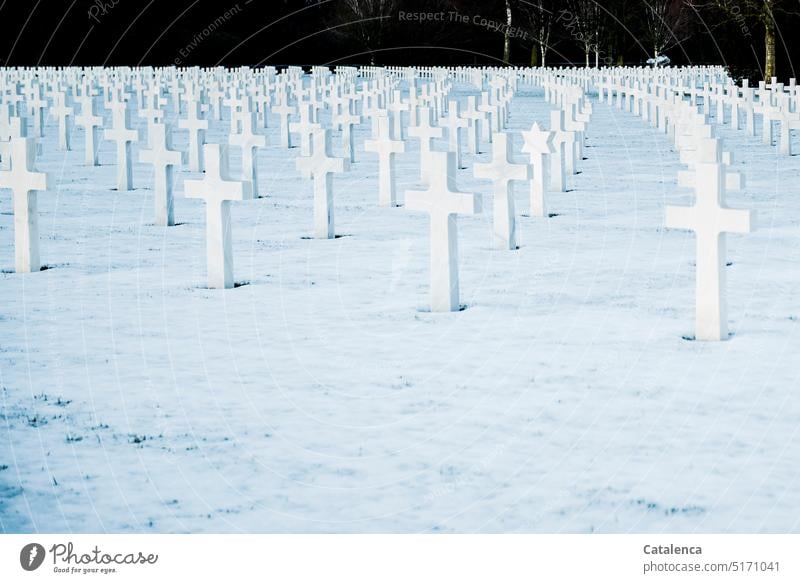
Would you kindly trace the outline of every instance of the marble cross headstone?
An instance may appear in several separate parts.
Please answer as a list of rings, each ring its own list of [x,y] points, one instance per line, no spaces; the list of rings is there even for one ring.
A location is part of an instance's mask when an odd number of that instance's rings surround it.
[[[550,157],[550,180],[552,189],[561,192],[566,192],[566,156],[567,148],[572,148],[571,133],[564,130],[564,114],[563,110],[550,111],[551,117],[550,130],[553,134],[554,151]]]
[[[13,198],[14,220],[15,268],[18,273],[38,272],[41,268],[39,250],[37,202],[37,191],[47,190],[49,186],[49,174],[36,172],[35,163],[37,146],[35,138],[25,137],[18,137],[11,140],[10,155],[10,170],[0,172],[0,189],[11,189]]]
[[[279,127],[280,143],[282,148],[288,149],[291,146],[290,141],[289,118],[296,112],[296,108],[285,102],[276,104],[272,108],[272,112],[278,115],[280,120]],[[284,100],[289,100],[284,94]]]
[[[726,233],[750,233],[754,226],[754,216],[751,211],[730,209],[724,205],[724,166],[721,162],[709,163],[697,163],[696,168],[696,204],[690,207],[678,206],[668,206],[666,210],[666,227],[670,228],[694,230],[696,234],[696,340],[707,341],[718,341],[728,337],[725,284],[726,258]]]
[[[468,120],[461,117],[459,113],[459,102],[456,100],[450,100],[448,110],[448,115],[441,120],[441,125],[447,129],[448,137],[448,150],[456,152],[457,166],[459,169],[464,167],[462,163],[461,140],[461,129],[466,128],[469,124]]]
[[[209,129],[209,124],[208,120],[202,118],[202,111],[200,102],[195,102],[190,104],[187,110],[187,118],[179,120],[178,124],[179,128],[189,131],[189,148],[188,163],[189,171],[194,172],[202,172],[204,169],[204,155],[205,131]]]
[[[307,157],[311,155],[312,140],[315,130],[320,127],[312,119],[312,103],[300,103],[299,120],[294,122],[289,123],[289,132],[299,134],[299,138],[301,151],[301,156]]]
[[[204,157],[206,164],[205,177],[201,180],[185,180],[184,185],[185,197],[203,199],[206,204],[206,247],[208,287],[212,289],[226,289],[234,287],[232,236],[230,209],[230,201],[250,199],[250,182],[231,180],[229,176],[228,145],[204,144]]]
[[[431,177],[426,189],[421,191],[414,190],[406,192],[405,197],[406,208],[413,211],[424,211],[430,214],[430,291],[431,311],[438,312],[459,311],[459,296],[457,214],[473,214],[481,212],[481,199],[479,194],[459,192],[456,187],[455,180],[457,170],[454,152],[437,152],[433,151],[429,153],[431,160]]]
[[[240,133],[230,135],[229,140],[230,145],[234,145],[240,147],[242,155],[242,178],[251,182],[251,190],[253,198],[259,198],[259,193],[257,163],[257,149],[266,147],[267,141],[266,136],[256,131],[257,121],[257,113],[250,113],[241,119],[242,127]]]
[[[396,179],[395,160],[396,154],[405,152],[405,143],[401,140],[392,140],[391,129],[388,116],[378,117],[377,126],[378,132],[374,139],[365,141],[365,151],[377,153],[379,158],[379,206],[397,206],[396,189]]]
[[[55,95],[55,103],[52,112],[58,120],[58,138],[59,150],[63,151],[67,151],[71,150],[71,132],[72,118],[74,114],[74,108],[69,105],[69,96],[68,92],[57,92]]]
[[[356,162],[354,134],[353,127],[363,122],[361,116],[350,113],[349,108],[345,106],[344,111],[332,116],[331,121],[336,126],[341,126],[342,130],[342,142],[345,155],[352,163]]]
[[[545,194],[548,187],[548,158],[555,150],[553,143],[554,133],[541,128],[535,121],[530,130],[522,133],[524,141],[522,152],[529,154],[533,175],[530,184],[530,217],[548,217],[545,198]]]
[[[139,161],[151,164],[154,170],[154,186],[155,222],[156,226],[174,226],[174,207],[173,194],[174,168],[183,162],[183,153],[172,149],[172,127],[168,124],[156,122],[151,125],[150,135],[151,139],[151,149],[139,151]]]
[[[439,127],[433,125],[433,113],[430,107],[421,107],[418,113],[418,124],[408,128],[408,136],[418,138],[420,143],[420,178],[423,183],[427,183],[430,176],[432,143],[435,138],[441,138],[443,134],[443,128]]]
[[[475,177],[492,181],[493,207],[493,248],[498,249],[517,250],[514,198],[511,186],[511,180],[527,180],[531,178],[530,166],[526,164],[514,164],[510,159],[512,154],[511,135],[503,132],[495,132],[492,140],[493,148],[492,160],[487,163],[475,163],[474,172]]]
[[[468,147],[473,154],[480,154],[481,127],[485,114],[479,111],[476,106],[476,96],[468,96],[467,101],[467,105],[462,114],[463,118],[468,121]]]
[[[298,157],[296,161],[297,167],[305,177],[313,177],[314,203],[314,234],[315,238],[330,239],[335,238],[334,213],[334,204],[332,178],[332,173],[341,173],[349,169],[349,160],[332,156],[331,151],[330,130],[321,128],[314,131],[311,157]]]
[[[111,103],[113,123],[111,129],[104,130],[104,139],[116,142],[117,187],[119,191],[133,190],[131,144],[139,139],[138,131],[128,128],[130,117],[127,101],[116,101]]]
[[[81,107],[81,113],[75,118],[76,124],[84,128],[85,136],[85,153],[84,160],[86,165],[91,166],[97,166],[99,163],[98,153],[99,131],[103,124],[103,120],[102,116],[96,114],[94,106],[94,100],[91,94],[85,94],[79,100]]]

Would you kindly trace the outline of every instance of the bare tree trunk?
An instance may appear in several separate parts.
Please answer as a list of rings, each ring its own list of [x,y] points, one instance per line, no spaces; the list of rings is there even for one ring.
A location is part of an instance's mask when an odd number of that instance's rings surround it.
[[[505,0],[506,14],[506,26],[504,37],[504,45],[503,60],[505,64],[509,64],[511,55],[511,44],[510,31],[512,24],[512,13],[510,0]]]
[[[540,45],[541,61],[541,65],[542,67],[546,67],[546,60],[547,48],[545,44]]]
[[[775,34],[775,26],[774,21],[770,17],[769,22],[765,23],[765,61],[764,76],[766,81],[769,82],[772,77],[776,76],[776,57]]]
[[[588,46],[586,46],[585,49],[585,67],[588,68],[590,67],[590,50]]]

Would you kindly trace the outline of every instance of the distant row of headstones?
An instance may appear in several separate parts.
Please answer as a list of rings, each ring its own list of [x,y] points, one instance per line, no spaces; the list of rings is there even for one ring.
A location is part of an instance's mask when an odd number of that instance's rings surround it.
[[[430,213],[430,298],[432,311],[459,310],[456,216],[481,212],[481,195],[459,191],[455,183],[458,169],[464,168],[463,149],[476,153],[485,145],[491,145],[491,161],[473,164],[474,177],[491,181],[494,248],[516,251],[516,214],[510,182],[523,180],[529,184],[531,217],[547,218],[546,192],[566,190],[566,175],[576,173],[592,112],[586,93],[596,88],[600,100],[638,114],[671,137],[689,168],[678,177],[680,185],[695,188],[697,204],[692,208],[670,207],[667,211],[667,227],[695,229],[698,237],[697,339],[718,340],[727,336],[724,302],[724,232],[749,232],[752,223],[749,213],[724,207],[725,188],[740,188],[743,181],[728,169],[730,162],[699,104],[705,112],[716,102],[718,123],[724,123],[726,105],[737,128],[742,111],[747,121],[757,114],[791,128],[777,112],[787,112],[796,101],[795,86],[766,85],[755,91],[735,87],[721,68],[646,69],[392,68],[315,68],[307,75],[300,68],[276,69],[0,69],[0,185],[13,193],[16,271],[39,271],[36,193],[53,187],[46,174],[36,170],[37,140],[45,133],[45,114],[58,119],[56,142],[60,150],[70,150],[73,123],[84,129],[85,165],[96,165],[99,134],[116,144],[117,190],[132,190],[132,147],[138,147],[140,161],[152,165],[156,225],[174,226],[173,184],[175,168],[205,173],[201,180],[184,180],[185,197],[205,200],[208,287],[229,288],[234,286],[230,202],[260,197],[256,152],[268,146],[265,129],[277,119],[280,148],[299,144],[298,172],[312,183],[314,237],[326,239],[335,237],[333,174],[345,172],[360,158],[353,129],[368,123],[372,137],[363,143],[363,151],[378,156],[377,203],[388,208],[398,204],[394,156],[405,151],[406,140],[419,140],[420,189],[405,192],[406,209]],[[545,99],[555,105],[546,130],[536,121],[522,134],[527,164],[514,164],[511,135],[507,130],[510,103],[520,84],[544,87]],[[173,125],[166,121],[169,111],[178,116],[178,129],[188,132],[188,152],[177,151],[172,144]],[[206,143],[205,131],[227,121],[228,137],[225,143]],[[242,156],[241,176],[230,177],[228,147],[239,148]],[[471,84],[477,92],[462,104],[452,93],[454,83]],[[98,101],[111,115],[108,129],[96,109]],[[134,112],[142,121],[146,135],[130,126]],[[340,136],[339,154],[334,153],[332,134]],[[443,151],[436,150],[438,139],[446,139]]]

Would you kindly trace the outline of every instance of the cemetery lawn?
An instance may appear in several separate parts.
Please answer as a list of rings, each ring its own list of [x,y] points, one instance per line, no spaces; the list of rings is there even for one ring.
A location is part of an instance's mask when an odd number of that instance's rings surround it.
[[[457,188],[484,193],[484,214],[458,218],[462,312],[433,315],[428,307],[428,215],[378,206],[377,155],[363,152],[368,126],[356,128],[357,161],[349,173],[334,176],[336,240],[313,240],[311,184],[295,171],[296,147],[288,152],[278,147],[277,116],[272,116],[268,148],[259,154],[260,182],[267,197],[232,204],[236,290],[206,290],[203,201],[183,198],[183,180],[200,174],[177,172],[174,228],[154,227],[150,167],[134,160],[134,192],[115,191],[114,143],[101,142],[100,167],[83,167],[83,134],[76,129],[71,153],[58,152],[51,120],[37,166],[52,173],[57,189],[39,195],[42,273],[13,274],[13,215],[7,190],[0,204],[0,531],[17,532],[796,532],[800,529],[800,407],[797,356],[800,351],[800,199],[796,194],[800,156],[788,157],[726,126],[718,131],[747,180],[744,192],[728,193],[729,206],[757,210],[757,232],[728,238],[729,342],[694,343],[694,235],[663,228],[666,204],[691,204],[691,191],[677,188],[678,156],[664,136],[631,114],[595,102],[579,175],[568,176],[568,193],[548,193],[549,220],[528,218],[528,186],[516,183],[518,251],[492,250],[490,182],[472,178],[472,166],[491,157],[465,154]],[[520,132],[550,119],[541,91],[521,86],[511,106],[515,161],[525,163]],[[398,158],[398,193],[418,187],[418,142],[409,139]],[[227,124],[212,123],[208,142],[227,142]],[[187,149],[186,132],[175,131],[175,147]],[[233,147],[230,158],[236,172],[241,161]],[[339,133],[333,133],[334,151],[342,153]],[[456,87],[461,100],[475,90]]]

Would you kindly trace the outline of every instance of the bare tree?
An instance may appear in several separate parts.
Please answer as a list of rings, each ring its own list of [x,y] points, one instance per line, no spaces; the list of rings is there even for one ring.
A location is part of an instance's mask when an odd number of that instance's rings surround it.
[[[550,41],[554,23],[556,16],[556,0],[521,0],[521,12],[526,18],[528,27],[532,32],[534,39],[531,52],[531,66],[535,66],[540,62],[542,67],[546,66],[547,53],[550,47]]]
[[[645,14],[646,27],[645,31],[647,39],[653,51],[653,57],[657,64],[659,56],[669,49],[688,39],[690,35],[691,11],[692,0],[642,0]]]
[[[599,67],[600,45],[605,23],[605,11],[596,0],[567,0],[568,9],[562,9],[559,13],[557,20],[572,37],[582,45],[584,50],[586,68],[590,67],[590,56],[593,52],[595,56],[595,67]]]
[[[390,21],[397,9],[399,0],[341,0],[340,6],[342,12],[341,19],[348,24],[353,36],[357,37],[364,47],[370,54],[370,64],[375,65],[375,52],[383,47],[386,33],[390,26]]]
[[[510,33],[513,22],[512,21],[513,14],[512,13],[511,0],[505,0],[505,6],[506,26],[504,32],[504,44],[503,61],[506,65],[510,63],[511,53],[511,40]]]
[[[776,38],[777,30],[775,13],[797,14],[786,9],[787,0],[706,0],[697,4],[697,9],[705,9],[710,14],[712,23],[716,20],[716,25],[708,25],[711,30],[717,26],[731,23],[737,27],[745,38],[752,36],[751,28],[763,28],[765,52],[764,57],[764,77],[767,81],[776,75]]]

